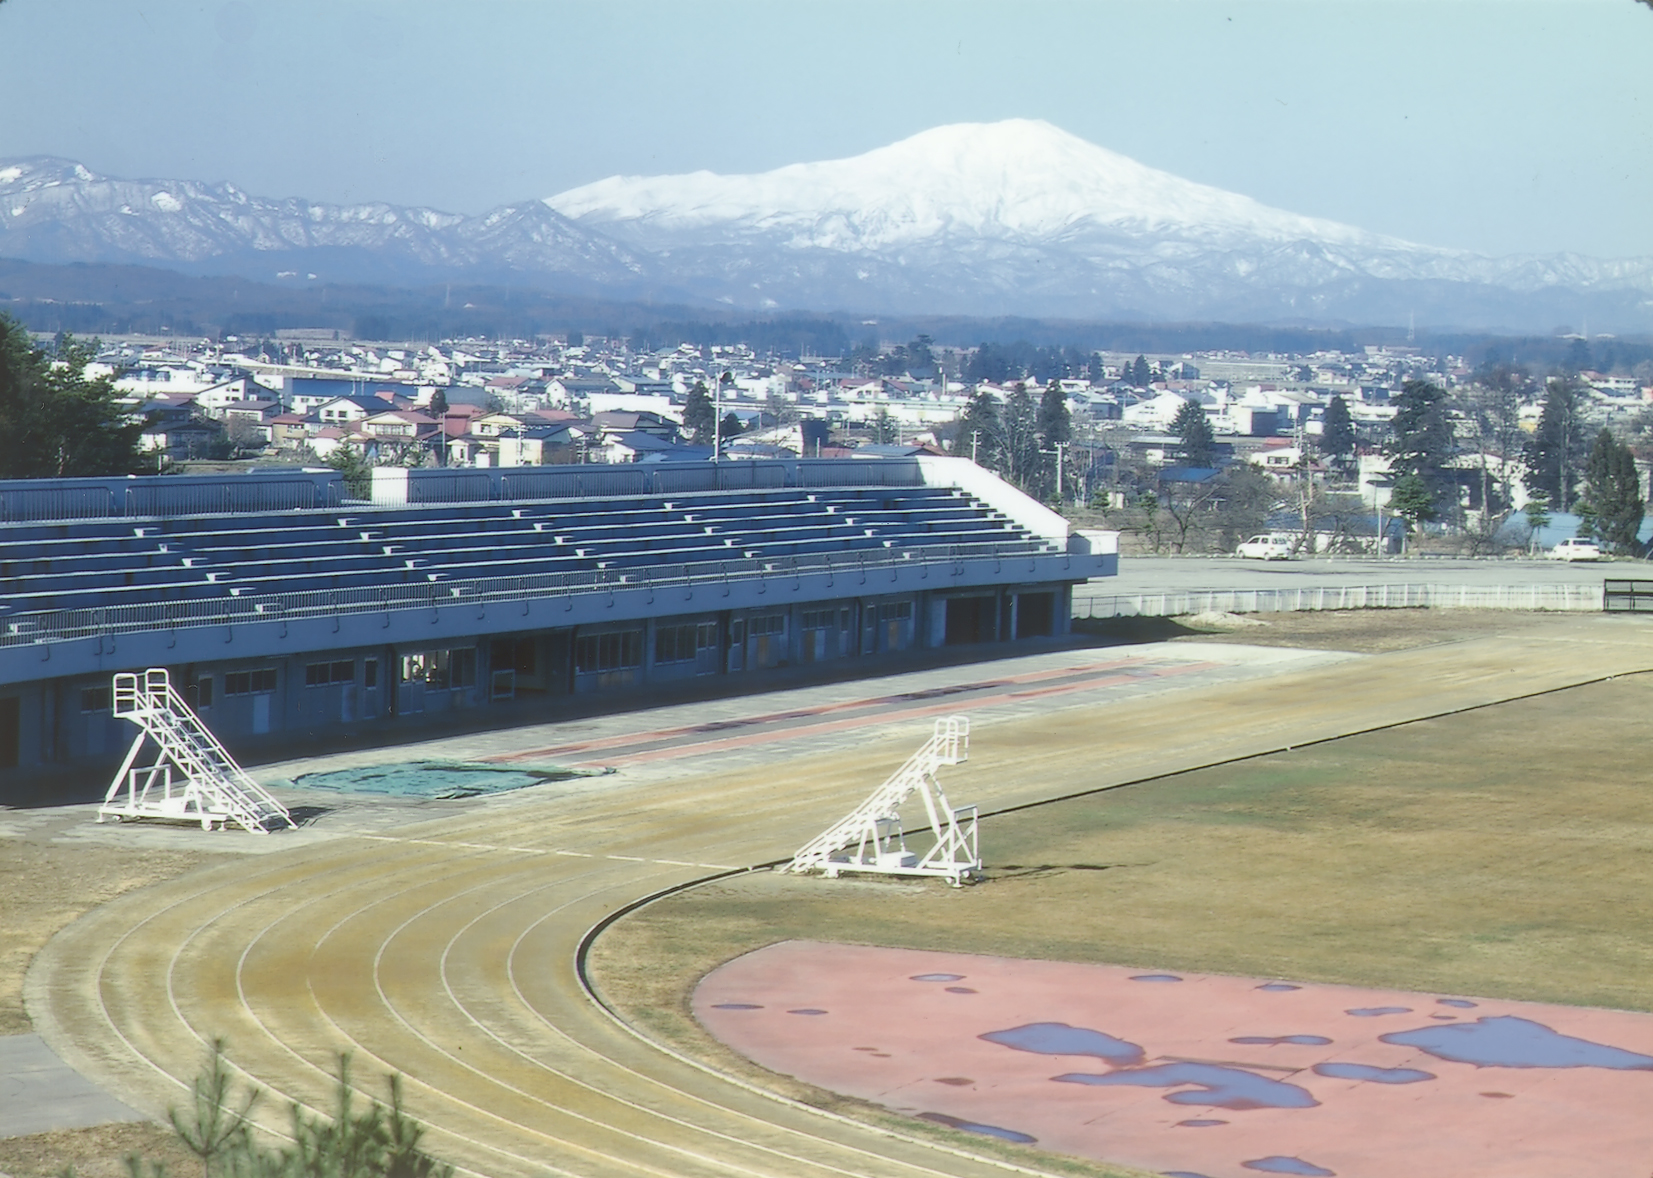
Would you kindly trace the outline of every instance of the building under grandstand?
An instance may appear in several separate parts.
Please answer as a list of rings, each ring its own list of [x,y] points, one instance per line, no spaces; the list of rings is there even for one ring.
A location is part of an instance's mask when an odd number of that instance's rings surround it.
[[[883,656],[922,648],[1044,640],[1067,632],[1072,584],[1118,570],[1114,533],[1072,533],[1064,519],[965,459],[923,457],[879,460],[797,460],[448,471],[375,470],[371,503],[346,500],[336,472],[0,482],[0,783],[48,778],[83,788],[117,760],[134,732],[110,713],[112,673],[160,666],[232,751],[426,726],[435,713],[494,710],[497,724],[553,719],[577,697],[614,697],[706,676],[758,681],[784,667],[840,659],[874,672]]]

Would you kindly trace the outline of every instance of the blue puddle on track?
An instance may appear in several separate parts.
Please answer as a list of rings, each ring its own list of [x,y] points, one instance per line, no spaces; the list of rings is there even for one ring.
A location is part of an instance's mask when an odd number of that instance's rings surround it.
[[[1096,1030],[1057,1022],[1029,1024],[1006,1030],[985,1033],[977,1037],[982,1040],[1026,1052],[1051,1055],[1074,1055],[1093,1056],[1115,1064],[1128,1065],[1141,1062],[1145,1053],[1140,1046]]]
[[[1192,1084],[1196,1089],[1167,1094],[1164,1099],[1174,1103],[1242,1110],[1266,1108],[1295,1109],[1316,1107],[1319,1103],[1305,1088],[1237,1068],[1208,1064],[1177,1062],[1102,1074],[1070,1073],[1053,1077],[1053,1081],[1096,1086],[1178,1087]]]
[[[1546,1025],[1514,1016],[1484,1016],[1471,1023],[1429,1026],[1380,1036],[1384,1043],[1418,1048],[1438,1058],[1483,1067],[1552,1068],[1593,1067],[1616,1070],[1653,1070],[1653,1057],[1561,1034]]]
[[[1004,1140],[1024,1144],[1036,1143],[1038,1138],[1008,1128],[970,1121],[939,1113],[929,1112],[920,1114],[919,1118],[968,1132],[995,1137]]]
[[[1275,1155],[1269,1157],[1241,1162],[1244,1168],[1267,1173],[1303,1176],[1303,1178],[1335,1178],[1335,1171],[1319,1166],[1296,1157]]]
[[[1433,1080],[1437,1078],[1433,1073],[1411,1068],[1386,1068],[1353,1062],[1326,1062],[1314,1065],[1312,1069],[1316,1074],[1336,1079],[1347,1079],[1387,1084],[1407,1084]]]
[[[1330,1045],[1334,1040],[1323,1036],[1307,1034],[1295,1034],[1280,1036],[1242,1036],[1229,1039],[1230,1043],[1245,1045],[1288,1045],[1317,1046]]]
[[[585,775],[574,771],[553,768],[527,769],[479,763],[416,761],[366,766],[300,775],[292,781],[295,786],[336,792],[425,799],[455,799],[507,791]]]

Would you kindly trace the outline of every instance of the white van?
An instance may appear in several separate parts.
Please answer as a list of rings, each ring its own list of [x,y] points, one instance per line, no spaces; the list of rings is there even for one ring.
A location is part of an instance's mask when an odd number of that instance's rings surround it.
[[[1267,560],[1285,560],[1293,557],[1294,547],[1294,537],[1288,534],[1265,534],[1251,537],[1238,546],[1236,553],[1239,557]]]

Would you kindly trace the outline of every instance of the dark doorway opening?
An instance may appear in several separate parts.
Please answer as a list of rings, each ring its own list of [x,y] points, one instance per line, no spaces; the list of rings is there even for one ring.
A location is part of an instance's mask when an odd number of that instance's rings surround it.
[[[1055,593],[1045,592],[1018,595],[1016,617],[1016,639],[1052,636],[1055,613],[1054,603]]]
[[[0,698],[0,768],[11,768],[19,765],[20,755],[20,699],[16,697]]]
[[[944,645],[956,645],[989,642],[994,640],[996,615],[995,598],[990,596],[948,598],[945,602],[945,614]]]

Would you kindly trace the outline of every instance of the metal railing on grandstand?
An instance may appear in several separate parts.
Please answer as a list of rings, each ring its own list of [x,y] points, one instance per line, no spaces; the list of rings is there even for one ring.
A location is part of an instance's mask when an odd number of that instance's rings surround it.
[[[424,470],[410,472],[406,493],[408,504],[511,501],[768,489],[923,485],[922,473],[916,461],[886,460],[745,460],[716,463],[711,462],[469,469],[448,471]]]
[[[582,465],[414,470],[406,472],[405,500],[408,505],[495,502],[791,488],[862,487],[918,487],[925,482],[917,461],[898,459],[797,459],[613,465]],[[0,481],[0,523],[325,509],[340,508],[346,495],[338,472],[307,470],[278,473]]]
[[[989,547],[932,545],[872,553],[764,558],[484,578],[334,590],[230,596],[103,607],[0,614],[0,646],[215,625],[227,625],[427,608],[437,609],[634,590],[653,591],[737,581],[783,581],[816,574],[844,578],[852,584],[876,583],[883,574],[891,581],[903,570],[963,569],[965,564],[992,563],[995,572],[1011,571],[1024,560],[1029,573],[1037,572],[1041,560],[1069,562],[1069,556],[1041,541],[1031,540]]]
[[[1602,585],[1540,584],[1485,586],[1438,584],[1321,585],[1289,589],[1203,590],[1142,594],[1090,595],[1076,589],[1072,615],[1078,618],[1103,618],[1137,616],[1158,617],[1184,616],[1209,612],[1242,613],[1399,608],[1455,608],[1542,611],[1601,611],[1605,605]],[[1644,608],[1653,608],[1653,584],[1648,583],[1649,592]]]
[[[342,483],[336,474],[284,477],[246,475],[215,477],[148,477],[129,479],[77,479],[19,480],[0,483],[0,522],[25,522],[132,517],[167,517],[189,515],[339,508],[342,501]]]

